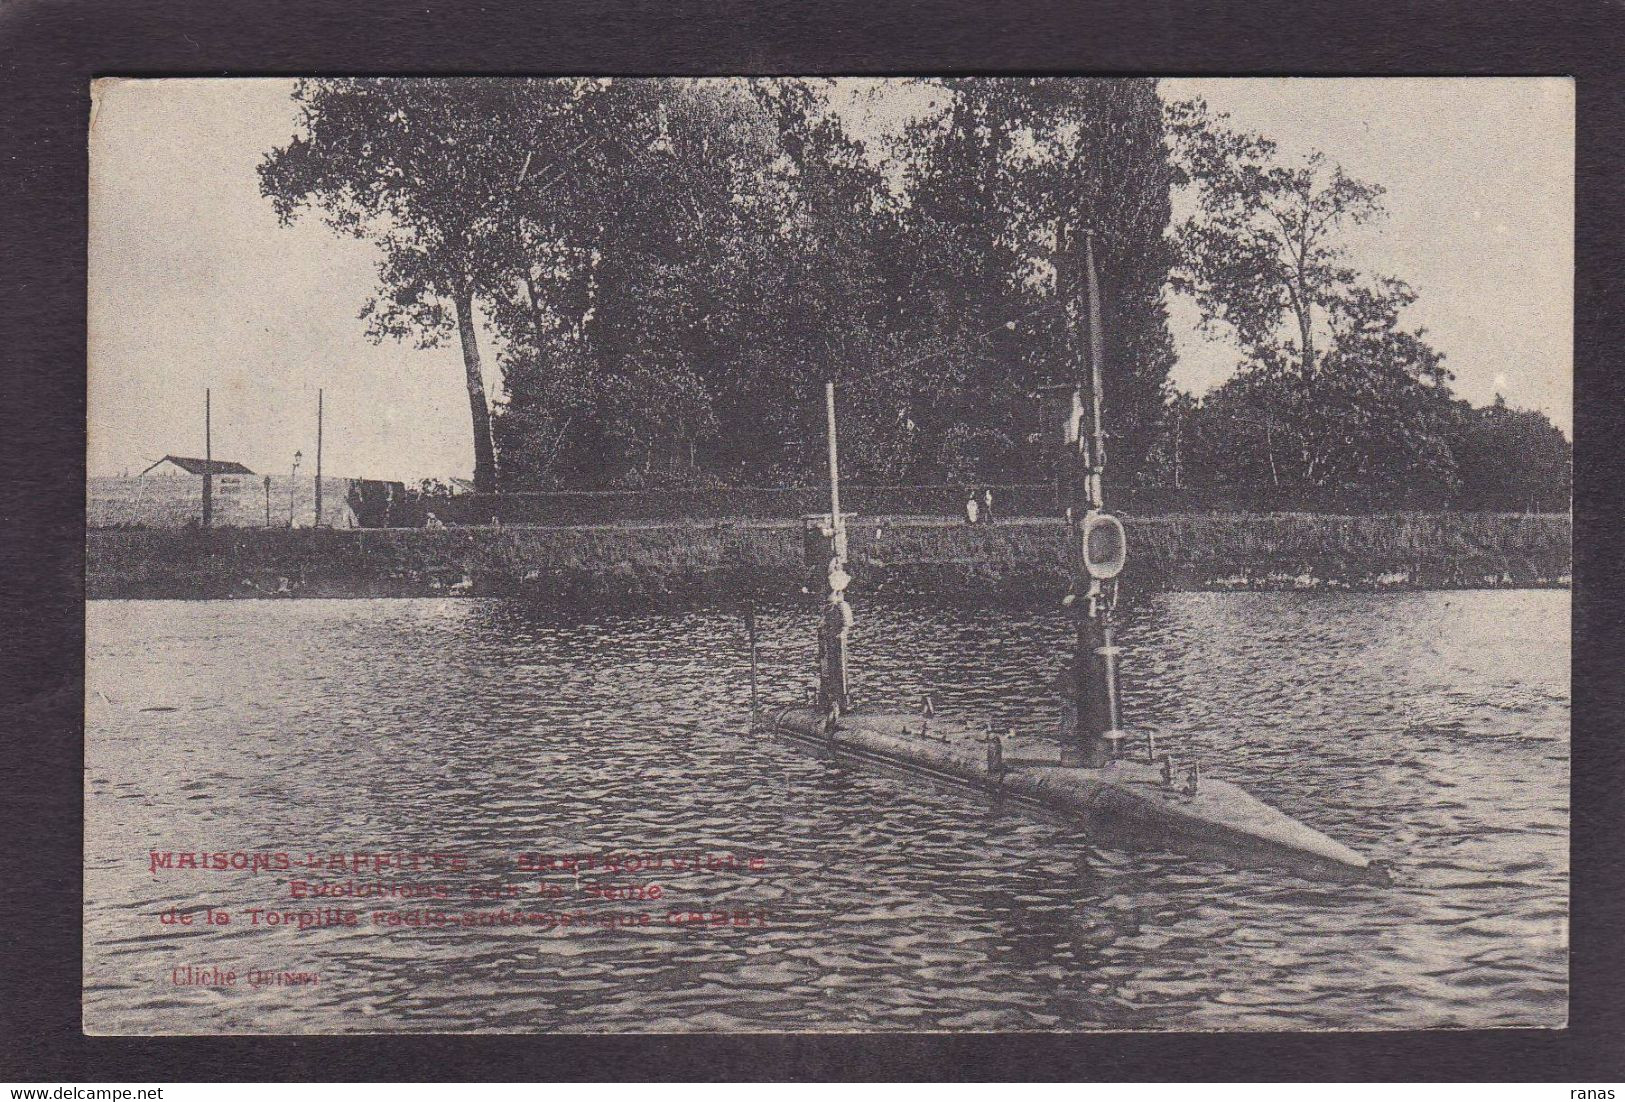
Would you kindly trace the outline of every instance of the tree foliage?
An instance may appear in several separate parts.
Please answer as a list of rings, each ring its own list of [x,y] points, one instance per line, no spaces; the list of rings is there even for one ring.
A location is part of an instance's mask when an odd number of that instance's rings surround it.
[[[1198,482],[1274,502],[1318,507],[1499,507],[1543,497],[1512,476],[1511,467],[1491,471],[1476,441],[1486,433],[1513,432],[1513,420],[1474,413],[1450,393],[1451,373],[1423,330],[1407,327],[1403,318],[1418,296],[1404,281],[1357,270],[1347,259],[1347,230],[1383,218],[1382,187],[1353,178],[1318,153],[1288,164],[1271,140],[1234,129],[1199,103],[1172,104],[1167,115],[1182,181],[1194,194],[1194,212],[1175,230],[1180,252],[1172,283],[1198,303],[1205,328],[1230,334],[1242,357],[1236,374],[1197,404],[1186,397],[1174,422],[1181,436],[1174,442],[1168,417],[1154,443],[1163,473],[1173,452]],[[1519,413],[1518,427],[1548,450],[1523,473],[1552,489],[1561,435],[1538,415]]]
[[[460,346],[471,417],[475,480],[480,489],[629,486],[713,480],[784,484],[818,479],[822,465],[822,382],[839,383],[845,474],[869,482],[1041,480],[1055,460],[1033,396],[1044,387],[1085,380],[1082,240],[1093,233],[1102,286],[1112,481],[1211,488],[1321,507],[1505,507],[1567,498],[1568,442],[1540,415],[1498,406],[1476,412],[1452,396],[1442,355],[1405,318],[1417,295],[1403,280],[1358,270],[1348,255],[1349,231],[1383,217],[1383,191],[1317,154],[1290,162],[1268,138],[1240,131],[1199,103],[1163,104],[1153,81],[1028,78],[919,80],[897,85],[925,105],[898,127],[852,126],[851,88],[820,79],[322,79],[298,82],[299,133],[260,165],[261,188],[284,222],[307,213],[377,249],[377,289],[358,310],[368,338]],[[1174,353],[1165,310],[1169,290],[1192,296],[1208,330],[1229,336],[1241,356],[1236,375],[1201,400],[1169,389]],[[1173,194],[1182,187],[1192,199],[1191,216],[1172,226]],[[488,405],[486,370],[499,370],[501,401]]]
[[[369,240],[378,247],[378,290],[360,309],[370,339],[410,339],[427,348],[458,333],[474,432],[475,480],[483,489],[496,486],[496,470],[475,308],[476,300],[509,277],[515,260],[508,228],[524,157],[533,152],[532,138],[565,136],[540,121],[568,115],[569,88],[538,81],[313,79],[299,81],[293,94],[300,111],[299,134],[285,146],[270,151],[260,168],[261,188],[285,223],[307,209],[319,211],[329,227],[341,234]],[[513,128],[516,118],[531,124]]]
[[[938,103],[891,139],[849,131],[829,80],[307,80],[300,83],[301,134],[265,159],[261,185],[285,220],[313,209],[335,230],[378,246],[378,291],[362,310],[369,336],[435,344],[459,333],[469,386],[478,483],[493,485],[499,454],[507,487],[630,484],[666,479],[803,480],[818,470],[822,381],[839,381],[851,474],[873,479],[1019,476],[1041,468],[1045,451],[1030,444],[1034,384],[1081,374],[1066,303],[1082,291],[1064,242],[1091,228],[1099,233],[1110,321],[1111,380],[1125,458],[1141,454],[1172,358],[1161,296],[1172,256],[1164,241],[1171,179],[1152,82],[1042,80],[929,82]],[[480,342],[489,336],[505,387],[493,434],[486,429]]]
[[[1087,379],[1081,331],[1083,237],[1093,231],[1102,274],[1106,341],[1106,404],[1115,438],[1113,475],[1131,476],[1143,456],[1173,358],[1163,295],[1174,256],[1166,240],[1173,175],[1164,143],[1156,88],[1151,81],[1023,79],[997,80],[958,79],[942,82],[943,108],[913,123],[897,156],[909,182],[898,221],[905,263],[893,268],[887,297],[897,305],[897,331],[913,354],[908,365],[929,364],[907,394],[903,420],[925,444],[911,449],[913,464],[895,476],[916,478],[1031,477],[1041,474],[1052,453],[1033,444],[1036,387]]]
[[[1566,511],[1570,505],[1573,477],[1571,444],[1546,416],[1536,411],[1511,408],[1499,394],[1491,405],[1475,411],[1461,404],[1452,440],[1461,486],[1459,502],[1463,508],[1482,510],[1530,510]]]
[[[1227,325],[1246,355],[1256,364],[1284,370],[1291,364],[1305,377],[1314,375],[1326,350],[1321,333],[1349,298],[1361,291],[1359,274],[1347,264],[1343,231],[1381,216],[1382,187],[1354,179],[1316,152],[1296,164],[1283,163],[1274,142],[1260,135],[1234,130],[1197,100],[1173,104],[1168,111],[1169,126],[1178,147],[1184,179],[1193,184],[1198,210],[1179,227],[1182,262],[1175,273],[1174,286],[1193,295],[1208,326]]]

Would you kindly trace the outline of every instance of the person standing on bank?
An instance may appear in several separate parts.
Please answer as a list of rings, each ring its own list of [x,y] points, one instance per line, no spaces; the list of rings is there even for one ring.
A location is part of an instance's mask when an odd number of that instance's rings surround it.
[[[980,507],[975,493],[973,489],[970,493],[965,504],[965,511],[968,523],[974,525],[978,523]]]
[[[992,489],[990,487],[984,490],[982,508],[982,515],[983,523],[991,526],[994,522],[994,497]]]

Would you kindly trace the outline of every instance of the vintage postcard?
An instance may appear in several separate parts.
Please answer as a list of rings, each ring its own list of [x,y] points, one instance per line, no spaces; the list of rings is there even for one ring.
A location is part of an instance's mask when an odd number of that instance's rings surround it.
[[[597,1033],[1386,1030],[1564,1026],[1568,1019],[1569,785],[1574,89],[1567,79],[918,78],[546,78],[102,79],[92,90],[90,185],[83,1026],[89,1034]]]

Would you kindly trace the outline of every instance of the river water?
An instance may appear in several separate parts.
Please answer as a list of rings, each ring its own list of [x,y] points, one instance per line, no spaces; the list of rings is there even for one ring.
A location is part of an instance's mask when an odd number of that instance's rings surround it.
[[[739,615],[718,610],[565,624],[484,599],[88,603],[85,1027],[92,1033],[476,1031],[1153,1030],[1559,1026],[1566,1020],[1568,860],[1569,594],[1555,590],[1397,594],[1166,594],[1151,599],[1125,624],[1127,714],[1170,749],[1396,869],[1395,887],[1331,886],[1164,853],[1129,853],[971,795],[826,762],[787,742],[749,733],[746,649]],[[1066,627],[1054,615],[863,607],[853,634],[855,692],[862,700],[916,702],[1029,730],[1049,724]],[[763,694],[792,702],[808,684],[814,646],[809,613],[785,608],[759,615]],[[649,914],[649,926],[412,924],[400,916],[436,909],[457,916],[502,911]],[[631,873],[535,868],[549,856],[633,852],[660,866]],[[335,854],[419,854],[417,868],[327,868]],[[268,924],[270,911],[313,914],[327,906],[356,912],[358,925]],[[152,852],[223,854],[227,868],[153,868]],[[661,899],[603,901],[591,885],[661,889]],[[355,896],[290,899],[294,879],[336,885]],[[291,869],[231,869],[237,854],[287,855]],[[365,897],[405,886],[437,885],[449,898]],[[186,982],[185,966],[234,972],[235,984]],[[525,893],[480,901],[473,891]]]

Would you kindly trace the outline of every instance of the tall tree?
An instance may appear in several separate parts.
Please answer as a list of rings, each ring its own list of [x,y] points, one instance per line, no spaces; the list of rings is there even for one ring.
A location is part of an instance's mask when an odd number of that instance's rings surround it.
[[[1196,212],[1177,229],[1181,255],[1173,284],[1194,297],[1206,327],[1228,329],[1242,352],[1241,372],[1202,403],[1203,438],[1218,448],[1210,459],[1215,478],[1242,486],[1250,482],[1318,506],[1390,502],[1437,506],[1452,499],[1458,484],[1448,439],[1450,374],[1421,329],[1407,329],[1401,318],[1417,296],[1402,280],[1365,275],[1347,262],[1346,231],[1382,216],[1381,187],[1354,179],[1316,152],[1296,164],[1284,163],[1273,141],[1233,129],[1199,103],[1180,103],[1168,109],[1183,179],[1195,195]]]
[[[510,353],[524,342],[525,326],[504,322],[508,397],[498,417],[505,461],[532,484],[646,483],[651,478],[695,478],[695,470],[664,468],[658,459],[687,444],[702,467],[739,478],[798,478],[807,472],[816,427],[807,415],[816,382],[832,377],[848,380],[874,328],[865,293],[872,258],[866,247],[880,178],[830,112],[822,81],[784,80],[743,81],[613,81],[594,101],[595,128],[614,139],[596,144],[581,176],[594,201],[576,205],[580,278],[553,297],[561,318],[551,329],[551,355],[580,386],[533,372]],[[853,470],[864,467],[859,446]]]
[[[1193,295],[1202,312],[1204,326],[1227,325],[1254,363],[1284,368],[1291,362],[1305,379],[1313,375],[1326,348],[1319,336],[1339,302],[1359,286],[1360,276],[1347,262],[1342,231],[1382,216],[1381,186],[1356,180],[1315,152],[1296,165],[1283,163],[1275,143],[1260,135],[1234,130],[1199,101],[1170,104],[1167,121],[1178,150],[1184,182],[1192,184],[1198,210],[1178,228],[1182,264],[1175,270],[1175,286]]]
[[[1319,508],[1395,506],[1440,508],[1449,506],[1459,486],[1451,438],[1458,419],[1439,354],[1400,323],[1400,310],[1412,300],[1408,289],[1395,285],[1353,294],[1335,304],[1327,349],[1310,377],[1277,365],[1247,367],[1208,395],[1193,415],[1189,469],[1208,482],[1261,505]]]
[[[761,266],[753,243],[765,233],[760,182],[772,152],[772,137],[760,108],[732,81],[606,80],[579,107],[590,135],[574,157],[572,223],[555,234],[557,245],[537,268],[555,276],[537,297],[534,284],[516,288],[494,314],[504,338],[508,394],[499,418],[499,433],[524,485],[626,483],[689,475],[686,462],[675,462],[720,435],[714,395],[717,378],[738,366],[742,310],[750,300],[743,280]],[[546,321],[533,326],[533,299]]]
[[[876,162],[847,130],[831,103],[834,82],[814,79],[754,80],[750,90],[764,111],[774,135],[775,153],[757,186],[763,200],[748,244],[751,261],[743,290],[746,357],[715,381],[719,412],[730,426],[721,455],[740,463],[762,463],[781,478],[799,481],[818,468],[821,454],[806,445],[822,432],[822,404],[812,400],[825,380],[839,383],[849,443],[844,462],[854,477],[884,478],[896,402],[879,367],[889,359],[879,270],[889,243],[884,232],[890,221],[886,183]]]
[[[360,310],[371,339],[413,339],[422,347],[435,347],[455,332],[460,345],[472,425],[475,484],[484,491],[496,489],[497,470],[479,335],[478,300],[492,284],[503,282],[513,270],[511,216],[514,186],[532,149],[509,129],[535,87],[534,82],[480,79],[323,79],[300,80],[293,96],[300,109],[299,132],[287,145],[271,150],[260,166],[260,186],[285,224],[306,209],[317,210],[334,231],[373,242],[379,248],[379,288]]]
[[[902,253],[891,274],[889,317],[906,353],[894,367],[906,388],[905,424],[913,427],[910,470],[898,472],[916,480],[959,479],[994,475],[989,460],[1010,458],[1015,429],[993,414],[1025,389],[1022,352],[1032,334],[1005,329],[1005,323],[1032,313],[1037,297],[1023,282],[1019,240],[1008,184],[1017,138],[1020,93],[1002,83],[955,79],[941,83],[940,109],[911,123],[898,152],[907,183],[900,226]]]
[[[1051,318],[1065,326],[1041,375],[1044,382],[1070,382],[1083,376],[1083,235],[1093,230],[1100,274],[1105,332],[1105,404],[1112,441],[1109,478],[1135,481],[1158,429],[1175,355],[1167,322],[1166,291],[1178,254],[1167,234],[1172,213],[1171,192],[1177,176],[1165,138],[1161,102],[1154,80],[1045,81],[1029,114],[1033,151],[1017,174],[1016,186],[1032,266],[1042,269],[1047,258],[1053,292],[1079,308]]]
[[[900,320],[930,369],[920,373],[915,417],[942,446],[919,475],[1032,476],[1044,465],[1044,452],[1028,444],[1034,408],[1029,396],[1034,386],[1084,377],[1077,302],[1082,294],[1082,238],[1096,232],[1107,318],[1106,383],[1115,438],[1113,477],[1132,476],[1152,434],[1173,352],[1162,297],[1173,255],[1164,241],[1173,176],[1163,138],[1160,105],[1153,81],[1033,79],[944,82],[944,109],[910,127],[905,155],[909,181],[903,219],[908,258],[897,287]]]

